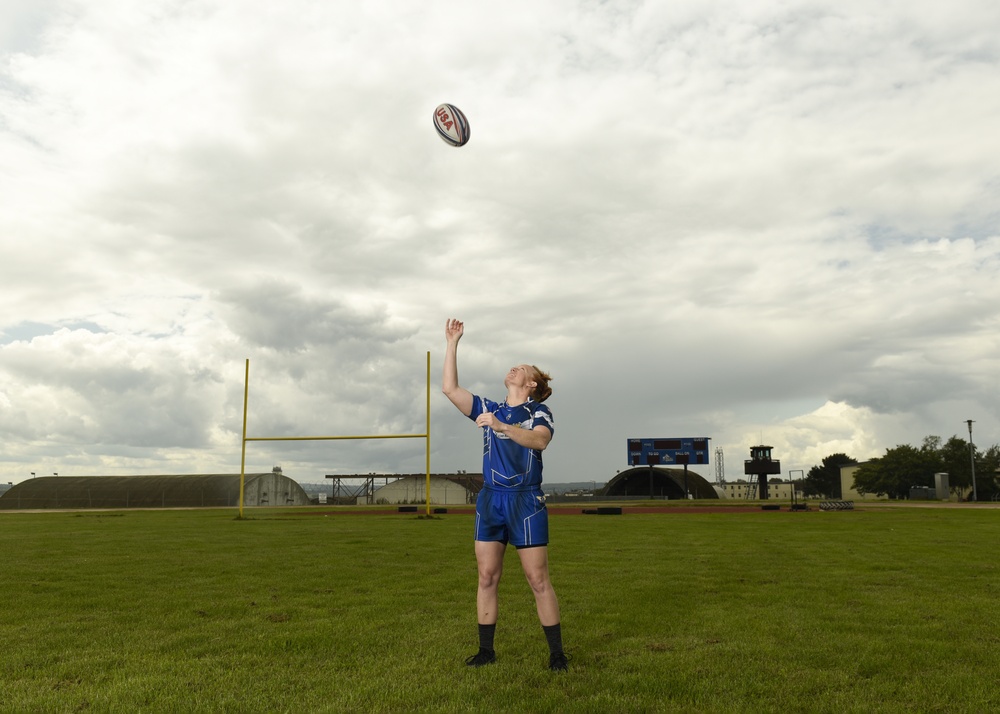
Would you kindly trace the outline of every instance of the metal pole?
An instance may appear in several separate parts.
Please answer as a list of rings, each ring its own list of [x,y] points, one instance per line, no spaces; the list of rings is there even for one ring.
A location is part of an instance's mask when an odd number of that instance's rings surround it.
[[[792,495],[792,504],[793,506],[797,505],[797,501],[796,484],[795,480],[792,475],[799,472],[801,480],[804,476],[804,470],[789,470],[789,482],[791,487]]]
[[[976,484],[975,463],[974,456],[974,447],[972,439],[972,425],[975,421],[970,419],[967,422],[970,439],[969,440],[970,458],[972,479],[973,495],[973,501],[977,502],[978,500]]]
[[[431,485],[430,452],[431,416],[430,405],[431,353],[427,350],[426,359],[426,402],[425,457],[426,479],[426,515],[431,515]]]
[[[690,500],[691,496],[689,488],[688,475],[688,466],[690,459],[690,454],[685,452],[675,454],[675,461],[683,465],[684,469],[684,496],[686,500]]]
[[[240,486],[239,495],[239,518],[243,519],[244,482],[245,484],[245,462],[247,422],[248,386],[249,372],[249,359],[247,358],[245,362],[245,377],[244,400],[242,438],[241,461]]]

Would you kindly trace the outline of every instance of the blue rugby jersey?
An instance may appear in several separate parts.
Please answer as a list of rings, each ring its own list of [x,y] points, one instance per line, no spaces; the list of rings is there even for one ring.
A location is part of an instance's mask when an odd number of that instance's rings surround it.
[[[484,439],[483,470],[485,486],[497,489],[525,490],[540,487],[542,482],[542,451],[527,448],[516,443],[507,435],[498,433],[487,427],[483,427]],[[554,424],[551,412],[546,406],[530,399],[523,404],[513,407],[507,405],[506,401],[500,404],[473,394],[473,405],[469,418],[474,421],[481,413],[490,412],[500,421],[530,430],[539,425],[546,426],[554,435]]]

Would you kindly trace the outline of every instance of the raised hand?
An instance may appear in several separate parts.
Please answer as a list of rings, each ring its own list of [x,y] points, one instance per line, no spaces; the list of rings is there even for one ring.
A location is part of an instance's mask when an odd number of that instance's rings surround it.
[[[464,324],[462,321],[451,318],[446,321],[445,333],[447,341],[452,342],[452,341],[457,342],[464,335]]]

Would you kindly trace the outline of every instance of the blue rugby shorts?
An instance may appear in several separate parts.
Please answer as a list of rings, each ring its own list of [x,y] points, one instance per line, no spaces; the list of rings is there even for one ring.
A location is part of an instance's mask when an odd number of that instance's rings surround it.
[[[475,527],[475,541],[497,541],[511,544],[518,548],[542,546],[548,544],[548,515],[542,490],[518,491],[506,491],[483,488],[477,496]]]

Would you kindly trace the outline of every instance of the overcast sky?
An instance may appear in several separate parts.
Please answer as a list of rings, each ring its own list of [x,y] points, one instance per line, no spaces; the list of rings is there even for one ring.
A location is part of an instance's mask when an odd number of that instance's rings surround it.
[[[607,480],[627,465],[626,438],[710,436],[714,462],[698,472],[715,480],[714,449],[724,449],[726,478],[740,478],[752,444],[771,444],[786,476],[838,451],[863,460],[930,435],[968,437],[967,418],[981,448],[1000,441],[1000,7],[996,0],[639,2],[630,0],[469,3],[400,0],[241,2],[194,0],[5,0],[0,21],[0,480],[16,482],[38,475],[239,472],[245,360],[250,359],[248,436],[417,434],[425,430],[426,352],[431,351],[432,471],[481,470],[481,437],[439,391],[446,318],[467,323],[459,355],[460,381],[472,391],[501,400],[506,369],[527,361],[551,372],[556,435],[545,455],[547,482]],[[247,472],[278,466],[299,482],[322,482],[326,474],[424,471],[423,440],[249,443]],[[456,150],[436,137],[431,114],[442,101],[460,106],[471,122],[471,142]]]

